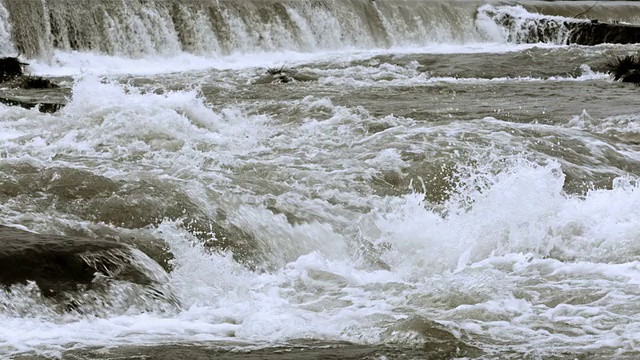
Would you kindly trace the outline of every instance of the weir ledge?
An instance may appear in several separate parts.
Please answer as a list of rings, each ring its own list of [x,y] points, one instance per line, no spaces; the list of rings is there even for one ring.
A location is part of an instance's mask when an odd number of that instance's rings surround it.
[[[583,21],[566,21],[565,26],[571,31],[568,40],[568,44],[574,44],[591,46],[605,43],[620,44],[629,44],[640,43],[640,26],[636,25],[621,23],[605,23],[595,20],[589,22]]]

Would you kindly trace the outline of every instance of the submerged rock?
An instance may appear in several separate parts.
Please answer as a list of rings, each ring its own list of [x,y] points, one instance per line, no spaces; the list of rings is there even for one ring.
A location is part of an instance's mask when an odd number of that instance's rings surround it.
[[[431,356],[427,358],[439,359],[468,358],[480,358],[483,354],[482,350],[462,340],[460,334],[457,336],[445,326],[437,322],[421,316],[412,316],[399,322],[387,330],[387,335],[392,337],[396,334],[415,334],[424,341],[424,351]]]
[[[132,248],[127,245],[108,240],[34,233],[7,226],[0,226],[0,284],[7,286],[34,281],[45,296],[53,296],[61,292],[77,290],[83,285],[90,287],[97,275],[109,278],[127,281],[138,284],[147,285],[155,283],[159,280],[140,265],[135,263],[136,257]]]

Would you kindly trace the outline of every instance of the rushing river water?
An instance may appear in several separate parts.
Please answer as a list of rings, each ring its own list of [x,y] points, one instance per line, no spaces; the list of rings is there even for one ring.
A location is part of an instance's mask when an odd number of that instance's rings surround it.
[[[588,16],[640,24],[640,4],[621,2],[524,3],[524,7],[467,1],[436,2],[400,0],[94,1],[83,7],[75,0],[0,0],[0,54],[23,53],[33,74],[51,77],[72,90],[59,90],[69,103],[54,115],[0,104],[0,223],[40,233],[130,239],[143,251],[166,268],[155,267],[162,292],[124,281],[114,281],[101,290],[81,290],[56,298],[44,296],[33,282],[0,290],[0,358],[101,358],[341,358],[632,359],[640,355],[640,88],[611,80],[604,68],[613,57],[638,52],[640,45],[601,45],[593,47],[565,45],[562,28],[532,38],[540,12],[560,19],[588,10]],[[522,21],[509,29],[492,20],[495,13],[513,13]],[[266,69],[281,67],[296,81],[278,84]]]

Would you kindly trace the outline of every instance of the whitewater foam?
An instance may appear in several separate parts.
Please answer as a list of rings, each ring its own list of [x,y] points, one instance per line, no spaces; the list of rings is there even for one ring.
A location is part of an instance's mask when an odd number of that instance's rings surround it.
[[[347,62],[369,59],[379,55],[448,54],[502,53],[521,51],[532,48],[554,48],[558,45],[548,44],[510,44],[488,43],[470,43],[462,45],[446,44],[423,46],[398,46],[385,49],[358,50],[350,48],[332,51],[316,50],[312,52],[281,51],[245,54],[233,54],[222,56],[196,55],[185,53],[168,56],[150,56],[138,59],[83,52],[75,52],[55,51],[50,60],[28,59],[30,71],[35,75],[60,77],[86,75],[109,76],[134,75],[144,76],[180,72],[199,71],[213,69],[223,70],[228,69],[234,70],[258,68],[280,67],[284,64],[291,67],[304,66],[311,62]]]
[[[386,87],[391,86],[421,86],[436,85],[445,83],[458,84],[483,84],[517,82],[569,82],[592,81],[610,81],[610,76],[605,73],[592,71],[586,64],[581,67],[582,74],[578,76],[550,76],[545,78],[528,76],[512,77],[475,78],[463,77],[445,77],[431,76],[428,71],[419,68],[418,61],[413,61],[404,66],[386,63],[370,66],[358,66],[336,69],[321,70],[301,68],[313,73],[319,77],[318,82],[324,85],[339,86],[367,87],[374,86]]]
[[[302,339],[419,346],[430,342],[430,328],[416,319],[434,320],[456,339],[470,339],[491,357],[511,352],[524,356],[539,357],[598,350],[637,352],[638,284],[640,280],[640,191],[637,178],[616,164],[629,164],[622,150],[638,154],[637,148],[616,148],[597,135],[618,128],[633,133],[633,115],[607,117],[604,122],[584,116],[577,120],[565,119],[558,125],[484,117],[432,121],[371,110],[366,103],[327,94],[327,89],[343,95],[343,85],[372,87],[404,84],[510,82],[536,83],[602,81],[605,76],[582,65],[582,75],[541,78],[454,79],[427,76],[414,61],[402,66],[382,61],[366,66],[351,66],[348,59],[370,59],[373,53],[395,52],[391,50],[325,54],[299,54],[298,61],[335,61],[340,70],[302,65],[298,68],[320,74],[320,92],[302,96],[285,87],[261,87],[279,94],[256,98],[232,91],[204,93],[203,87],[190,84],[177,91],[154,85],[138,87],[86,74],[75,79],[69,104],[55,115],[0,105],[0,153],[3,165],[30,164],[36,172],[51,167],[76,168],[131,186],[152,179],[169,200],[174,192],[185,195],[205,217],[239,229],[229,234],[249,237],[262,265],[245,267],[228,249],[207,246],[223,239],[189,229],[181,216],[157,220],[136,230],[167,242],[175,258],[167,284],[174,298],[141,297],[135,288],[116,287],[108,307],[92,313],[62,312],[41,301],[32,283],[0,293],[0,307],[12,308],[0,314],[0,354],[11,356],[29,351],[58,357],[66,350],[81,347],[204,342],[222,347],[274,345]],[[44,232],[57,223],[92,233],[85,212],[65,212],[65,207],[103,199],[50,199],[44,186],[32,200],[30,190],[0,205],[3,221],[24,224]],[[153,69],[162,59],[128,60],[96,56],[85,65],[86,72],[110,73],[100,61],[122,61],[113,74],[169,72],[174,63]],[[261,70],[252,67],[274,64],[282,58],[245,59],[236,64],[193,56],[193,68],[205,69],[212,64],[241,70],[232,75],[248,82]],[[617,176],[610,187],[575,193],[566,186],[576,167],[590,175],[598,171]],[[69,53],[65,67],[34,65],[37,73],[74,74],[79,71]],[[443,176],[444,190],[431,189],[426,176]],[[448,48],[452,51],[489,51],[490,44]],[[526,50],[529,45],[507,45],[494,51]],[[404,180],[422,184],[419,192],[408,192]],[[154,211],[155,203],[139,202],[140,211]],[[557,155],[562,141],[571,142],[565,154]],[[429,195],[437,190],[440,201],[431,201]],[[139,60],[140,69],[125,69]]]
[[[622,316],[634,316],[619,307],[631,296],[639,296],[627,285],[640,281],[637,243],[628,240],[638,237],[638,204],[640,200],[638,187],[622,180],[611,190],[595,190],[580,198],[562,193],[563,176],[557,163],[541,166],[520,159],[496,174],[480,173],[475,175],[483,178],[479,190],[472,191],[473,186],[463,186],[465,201],[450,200],[446,217],[432,212],[420,193],[386,200],[388,206],[375,208],[371,215],[384,236],[374,241],[389,244],[383,258],[392,269],[373,271],[359,268],[342,253],[329,253],[310,250],[274,272],[260,274],[249,271],[235,263],[229,254],[208,254],[192,236],[171,222],[163,222],[154,232],[169,243],[177,259],[170,283],[184,308],[177,314],[148,313],[82,319],[72,314],[59,319],[4,317],[3,322],[15,330],[2,333],[3,347],[13,353],[41,348],[47,354],[52,354],[75,342],[95,346],[186,341],[277,342],[305,338],[373,343],[385,340],[386,329],[412,313],[428,316],[467,333],[490,334],[528,351],[569,349],[569,345],[555,346],[546,332],[531,330],[536,322],[543,326],[570,321],[568,329],[574,336],[571,346],[599,346],[614,347],[629,341],[623,335],[632,330],[630,323],[616,332],[611,323]],[[583,304],[571,304],[571,291],[583,291],[577,281],[587,278],[598,279],[600,296]],[[562,285],[569,305],[555,304],[548,287]],[[309,223],[309,227],[323,228],[327,225]],[[405,310],[403,316],[394,312],[399,306]],[[290,243],[292,238],[282,238],[282,244]],[[316,233],[326,241],[327,233]],[[399,340],[397,331],[389,339]],[[473,184],[479,184],[477,179],[469,177]],[[406,338],[417,340],[412,332]],[[593,325],[601,329],[594,335]],[[532,273],[540,277],[535,282]]]

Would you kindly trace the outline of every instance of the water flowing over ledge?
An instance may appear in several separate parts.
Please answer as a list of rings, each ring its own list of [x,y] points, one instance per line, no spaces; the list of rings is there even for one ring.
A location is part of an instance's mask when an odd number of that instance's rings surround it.
[[[71,51],[88,51],[132,58],[152,56],[169,56],[185,53],[215,57],[238,53],[289,51],[305,52],[351,48],[385,48],[397,46],[445,43],[508,42],[529,36],[531,23],[523,24],[521,28],[497,30],[485,13],[478,10],[484,3],[479,1],[450,1],[446,2],[403,0],[384,1],[358,0],[337,1],[297,0],[248,0],[244,1],[220,0],[133,0],[129,1],[111,0],[84,2],[77,0],[33,0],[0,0],[0,53],[9,54],[19,52],[31,57],[49,58],[54,50]],[[570,17],[588,9],[591,3],[555,3],[529,2],[526,11]],[[639,19],[629,18],[629,8],[639,6],[616,4],[602,4],[589,10],[589,16],[607,19],[635,22]],[[487,5],[499,13],[513,12],[513,6]],[[525,39],[525,42],[554,41],[563,36],[556,31],[550,39]]]

